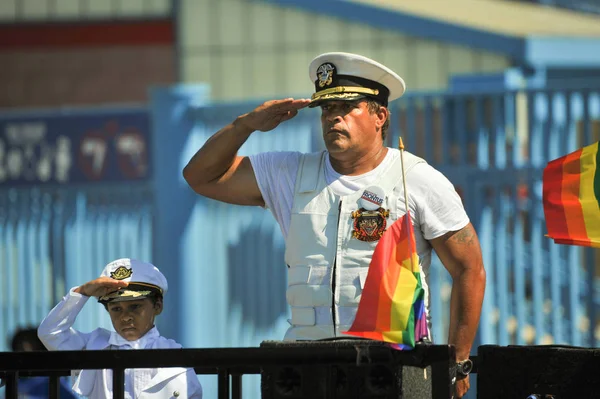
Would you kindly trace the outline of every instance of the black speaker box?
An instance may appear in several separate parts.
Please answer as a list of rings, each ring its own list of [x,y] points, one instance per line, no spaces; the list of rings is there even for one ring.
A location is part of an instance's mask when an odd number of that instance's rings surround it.
[[[301,364],[287,364],[264,367],[261,374],[261,387],[262,399],[298,399],[303,398],[322,399],[411,399],[448,398],[451,391],[448,353],[454,356],[453,348],[445,346],[437,346],[437,353],[446,352],[446,356],[436,357],[434,367],[429,363],[428,351],[433,345],[420,346],[412,351],[399,351],[386,347],[383,343],[365,340],[342,339],[333,341],[266,341],[261,344],[261,348],[303,348],[314,351],[326,348],[356,348],[356,361],[338,361],[334,359],[326,364],[320,362]],[[369,362],[369,347],[389,350],[388,361]],[[433,383],[434,369],[439,375],[436,387]],[[438,396],[434,395],[437,389]]]
[[[509,346],[483,345],[478,348],[477,399],[504,399],[508,398],[523,399],[593,399],[600,398],[600,349],[550,345],[546,346]]]

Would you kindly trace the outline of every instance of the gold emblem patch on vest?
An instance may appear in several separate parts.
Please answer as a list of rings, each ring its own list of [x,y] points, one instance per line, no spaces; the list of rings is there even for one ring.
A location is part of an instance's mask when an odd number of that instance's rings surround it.
[[[353,236],[359,240],[367,242],[370,242],[379,240],[383,234],[387,225],[386,220],[389,215],[389,211],[380,207],[375,210],[367,210],[363,208],[353,211],[351,215],[354,220],[353,225]]]

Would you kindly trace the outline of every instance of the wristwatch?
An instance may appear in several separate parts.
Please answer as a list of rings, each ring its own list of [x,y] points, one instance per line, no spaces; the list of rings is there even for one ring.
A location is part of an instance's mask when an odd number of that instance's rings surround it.
[[[473,368],[473,364],[472,360],[468,359],[466,359],[456,363],[456,367],[457,379],[461,379],[466,377],[469,375]]]

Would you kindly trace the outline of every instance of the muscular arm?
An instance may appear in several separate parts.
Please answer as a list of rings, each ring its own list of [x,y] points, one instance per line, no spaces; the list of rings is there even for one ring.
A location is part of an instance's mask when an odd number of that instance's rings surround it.
[[[187,164],[183,171],[184,178],[195,192],[204,196],[225,202],[241,205],[248,205],[265,206],[249,158],[238,156],[238,150],[255,130],[268,131],[273,129],[281,123],[290,119],[297,115],[298,111],[309,104],[311,100],[289,98],[282,100],[275,100],[266,102],[249,113],[239,117],[232,123],[226,126],[212,136]]]
[[[486,277],[478,237],[471,223],[458,231],[448,233],[441,237],[431,240],[433,248],[453,279],[451,298],[451,307],[448,343],[454,345],[456,349],[457,360],[463,360],[469,357],[471,347],[475,337],[479,321],[484,294]]]

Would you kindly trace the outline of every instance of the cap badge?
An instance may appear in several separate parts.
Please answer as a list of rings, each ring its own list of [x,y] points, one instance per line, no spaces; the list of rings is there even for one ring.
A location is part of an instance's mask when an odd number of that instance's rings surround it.
[[[132,276],[133,273],[131,268],[127,268],[123,266],[119,266],[116,270],[110,273],[110,277],[117,280],[122,280]]]
[[[324,63],[318,67],[317,71],[318,83],[319,87],[330,86],[333,81],[333,77],[335,70],[335,66],[330,63]]]
[[[354,220],[353,225],[353,231],[351,235],[361,241],[370,242],[379,240],[384,232],[387,224],[386,219],[389,215],[389,211],[380,207],[375,210],[367,210],[361,207],[359,210],[353,211],[351,215]]]

